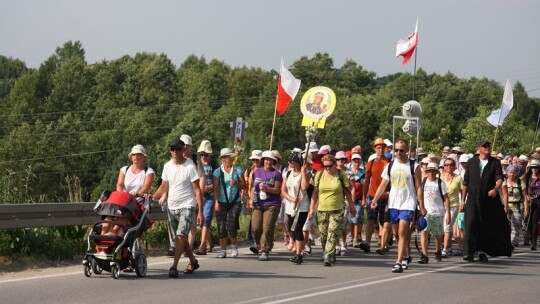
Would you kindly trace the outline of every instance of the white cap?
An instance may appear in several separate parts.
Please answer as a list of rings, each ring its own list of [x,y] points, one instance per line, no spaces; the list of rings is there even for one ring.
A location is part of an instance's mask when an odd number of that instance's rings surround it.
[[[319,150],[319,154],[328,154],[332,152],[332,150],[330,146],[328,145],[323,145]]]
[[[180,140],[181,140],[187,145],[191,145],[192,147],[192,139],[189,135],[185,134],[183,134],[182,136],[181,134]]]
[[[393,143],[388,139],[384,139],[384,143],[388,146],[393,146]]]
[[[267,150],[262,153],[261,159],[268,158],[273,159],[271,160],[277,161],[276,157],[272,151],[268,150]]]
[[[529,158],[525,155],[520,155],[518,159],[519,162],[528,162],[529,160]]]
[[[356,154],[352,154],[351,159],[362,159],[360,155],[361,154],[354,153]]]
[[[459,163],[466,163],[470,158],[468,154],[463,154],[461,155],[460,155],[459,159]]]

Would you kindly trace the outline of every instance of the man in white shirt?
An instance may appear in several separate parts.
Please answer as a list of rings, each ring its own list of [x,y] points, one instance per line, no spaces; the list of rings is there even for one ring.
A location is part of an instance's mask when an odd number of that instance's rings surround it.
[[[408,269],[407,248],[410,242],[411,232],[411,223],[414,219],[414,214],[418,202],[421,214],[425,215],[427,212],[424,206],[424,199],[421,181],[421,170],[417,163],[410,161],[408,155],[408,143],[402,140],[398,140],[395,144],[393,161],[386,165],[381,176],[382,180],[372,201],[371,208],[376,208],[378,200],[385,191],[389,182],[391,186],[389,196],[388,204],[390,219],[394,232],[398,239],[398,254],[396,263],[392,270],[393,273],[401,273],[404,269]]]
[[[169,211],[173,218],[172,226],[176,233],[176,244],[173,264],[169,271],[169,277],[178,277],[178,272],[177,267],[180,256],[184,253],[189,258],[190,262],[184,272],[186,274],[191,274],[200,267],[197,260],[193,254],[192,249],[188,241],[188,234],[193,225],[202,224],[203,220],[202,205],[202,193],[199,186],[199,175],[193,161],[189,161],[184,156],[183,152],[185,148],[185,143],[177,138],[170,143],[171,160],[164,165],[162,176],[162,184],[153,197],[159,198],[160,206],[167,202]]]

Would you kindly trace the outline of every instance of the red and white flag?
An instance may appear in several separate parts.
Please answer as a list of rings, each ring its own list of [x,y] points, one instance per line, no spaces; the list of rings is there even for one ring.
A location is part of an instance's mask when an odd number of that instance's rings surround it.
[[[396,44],[396,57],[403,56],[403,59],[402,64],[407,64],[412,56],[416,48],[418,41],[418,20],[417,20],[414,32],[405,39],[400,39]]]
[[[300,87],[301,81],[297,79],[284,67],[283,57],[281,60],[280,74],[278,80],[278,91],[276,103],[276,112],[283,116],[289,105],[294,99],[298,92]]]

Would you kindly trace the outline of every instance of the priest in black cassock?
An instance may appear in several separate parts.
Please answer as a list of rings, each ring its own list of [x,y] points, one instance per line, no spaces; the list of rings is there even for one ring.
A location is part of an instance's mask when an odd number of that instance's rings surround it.
[[[510,227],[498,190],[502,187],[503,179],[502,167],[499,160],[491,156],[491,144],[488,140],[484,139],[479,141],[477,145],[479,156],[471,158],[468,162],[463,184],[466,200],[464,208],[465,212],[465,226],[464,259],[469,262],[473,262],[475,252],[480,251],[479,260],[483,262],[489,261],[486,254],[492,256],[511,256],[512,248],[510,237]]]

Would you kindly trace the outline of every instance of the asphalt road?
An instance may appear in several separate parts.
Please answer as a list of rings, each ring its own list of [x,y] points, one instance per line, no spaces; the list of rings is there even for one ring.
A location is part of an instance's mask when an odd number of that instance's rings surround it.
[[[395,249],[384,257],[373,253],[364,253],[359,249],[349,249],[349,254],[341,258],[331,267],[324,267],[319,259],[321,251],[319,247],[315,247],[312,255],[305,257],[305,264],[295,265],[287,261],[291,254],[278,242],[268,262],[261,262],[245,247],[240,249],[240,256],[236,258],[217,259],[214,253],[198,258],[201,268],[191,275],[182,275],[176,279],[169,278],[167,274],[172,261],[169,257],[149,257],[147,277],[137,278],[135,273],[121,273],[120,278],[115,280],[107,273],[85,277],[82,265],[5,274],[0,277],[0,303],[10,304],[21,303],[196,303],[406,303],[540,303],[540,254],[521,247],[517,248],[512,258],[503,257],[490,259],[489,263],[464,263],[460,257],[452,257],[436,263],[432,257],[428,265],[415,263],[419,256],[414,251],[412,267],[400,274],[390,273],[395,259]],[[187,264],[187,259],[182,257],[178,269],[183,269]]]

